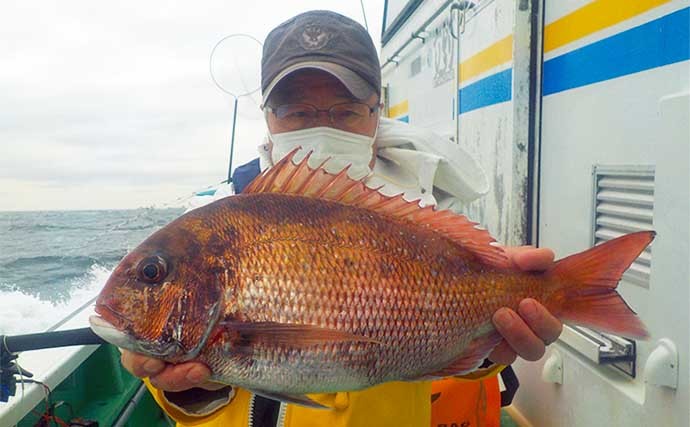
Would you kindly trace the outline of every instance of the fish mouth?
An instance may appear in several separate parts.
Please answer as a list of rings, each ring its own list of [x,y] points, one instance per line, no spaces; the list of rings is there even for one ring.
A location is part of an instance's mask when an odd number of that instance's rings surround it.
[[[138,351],[140,347],[138,341],[126,333],[120,330],[103,317],[95,315],[91,315],[89,319],[90,326],[94,333],[102,338],[106,341],[118,347],[134,351]]]
[[[108,306],[107,304],[97,303],[94,310],[102,319],[111,325],[111,327],[116,327],[112,325],[120,326],[119,330],[122,329],[133,323],[130,320]]]
[[[181,349],[178,343],[152,342],[137,339],[125,332],[119,329],[101,316],[95,315],[91,315],[89,319],[90,326],[94,333],[115,346],[135,352],[163,359],[172,357],[179,353]]]

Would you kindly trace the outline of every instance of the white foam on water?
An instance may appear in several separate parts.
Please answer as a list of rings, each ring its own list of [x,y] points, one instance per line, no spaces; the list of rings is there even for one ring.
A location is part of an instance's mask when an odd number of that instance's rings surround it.
[[[96,264],[82,277],[77,279],[70,294],[69,301],[56,303],[41,300],[34,296],[23,293],[17,290],[11,291],[0,291],[0,335],[12,335],[42,332],[56,324],[95,297],[101,290],[112,271]],[[89,326],[85,322],[84,327]]]

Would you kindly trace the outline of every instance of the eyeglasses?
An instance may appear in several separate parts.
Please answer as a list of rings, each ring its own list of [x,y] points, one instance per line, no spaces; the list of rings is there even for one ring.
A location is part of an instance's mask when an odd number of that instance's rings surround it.
[[[343,130],[358,130],[359,127],[366,124],[368,120],[379,107],[378,105],[371,107],[367,104],[354,102],[335,104],[326,110],[319,109],[315,106],[310,104],[285,104],[274,107],[265,106],[265,110],[274,114],[280,125],[287,130],[295,130],[312,126],[318,119],[320,113],[327,113],[330,119],[330,122],[333,127]]]

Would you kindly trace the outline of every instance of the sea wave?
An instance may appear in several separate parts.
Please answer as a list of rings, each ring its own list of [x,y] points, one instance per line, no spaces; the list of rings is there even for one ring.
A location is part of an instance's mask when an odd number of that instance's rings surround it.
[[[78,267],[82,267],[87,268],[95,264],[99,261],[98,259],[90,256],[45,256],[24,257],[16,258],[10,261],[6,262],[3,266],[7,268],[12,268],[25,267],[50,264],[57,264],[61,266]]]
[[[104,285],[112,270],[107,269],[97,264],[91,266],[86,274],[75,279],[70,288],[69,297],[64,302],[54,303],[20,291],[15,286],[4,286],[7,290],[0,291],[0,335],[12,335],[41,332],[48,329],[96,297]]]
[[[23,224],[11,224],[7,227],[7,231],[13,232],[14,231],[24,231],[28,232],[47,231],[79,230],[100,230],[102,229],[96,226],[91,227],[83,225],[71,225],[49,224],[35,224],[31,223],[27,224]]]
[[[109,231],[113,232],[114,231],[135,231],[152,229],[154,227],[160,227],[166,224],[166,221],[157,221],[149,223],[140,225],[113,226]]]
[[[125,252],[121,250],[95,253],[90,256],[83,255],[67,256],[45,255],[21,257],[4,262],[0,261],[0,291],[19,290],[25,294],[34,296],[44,301],[59,302],[67,302],[71,297],[71,293],[76,284],[91,276],[98,268],[112,269],[121,259]]]

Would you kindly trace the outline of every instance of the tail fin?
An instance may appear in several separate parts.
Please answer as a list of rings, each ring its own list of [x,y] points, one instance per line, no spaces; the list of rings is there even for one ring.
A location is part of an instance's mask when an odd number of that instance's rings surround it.
[[[623,273],[655,237],[655,231],[643,231],[625,235],[558,261],[546,274],[561,286],[561,290],[552,295],[547,302],[547,307],[553,310],[564,321],[631,338],[648,338],[648,333],[644,325],[615,289]]]

